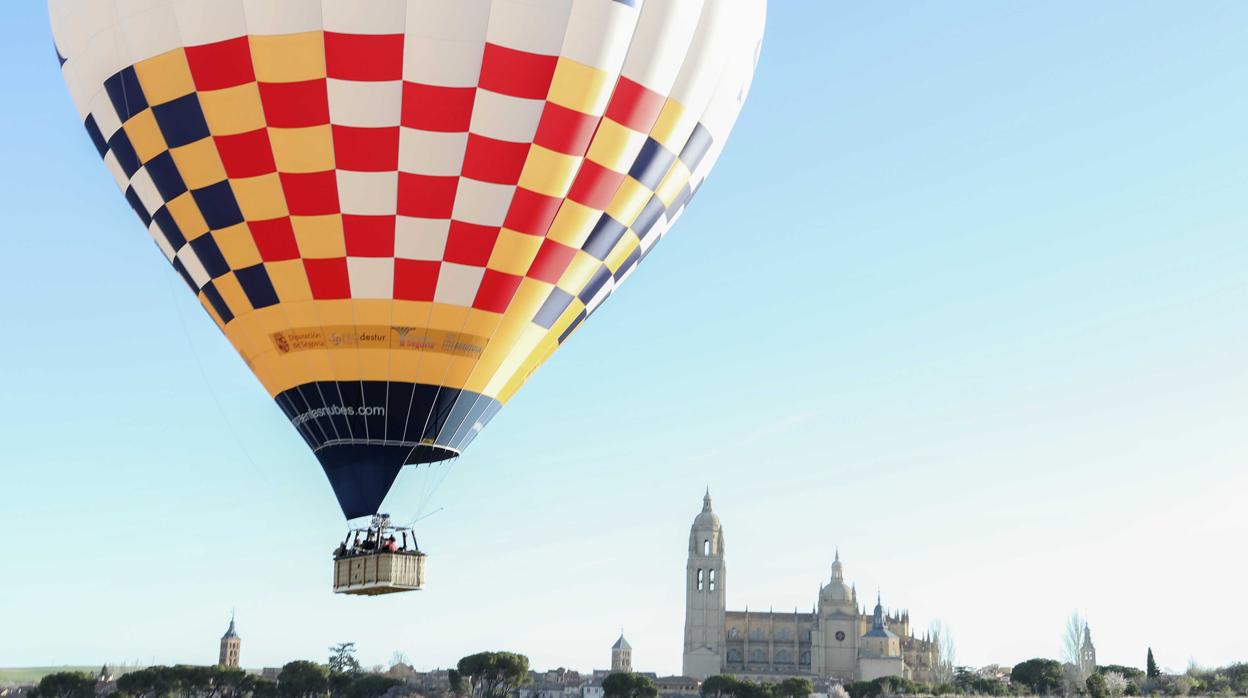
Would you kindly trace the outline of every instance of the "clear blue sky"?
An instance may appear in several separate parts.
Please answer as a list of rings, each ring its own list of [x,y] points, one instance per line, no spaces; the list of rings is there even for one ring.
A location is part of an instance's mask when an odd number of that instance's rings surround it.
[[[42,2],[0,3],[0,64],[8,66],[0,130],[6,251],[0,290],[5,399],[0,400],[0,523],[10,553],[0,558],[0,666],[128,661],[211,663],[232,607],[237,607],[245,666],[324,657],[330,643],[355,640],[369,665],[403,650],[420,668],[446,666],[467,652],[502,647],[528,653],[536,666],[602,667],[622,625],[643,669],[679,672],[686,534],[708,483],[727,531],[729,607],[809,609],[839,544],[848,577],[866,597],[881,588],[887,605],[909,607],[917,625],[939,617],[955,631],[960,662],[975,665],[1057,655],[1064,618],[1075,608],[1089,616],[1102,661],[1140,665],[1150,644],[1165,667],[1248,659],[1244,652],[1248,468],[1248,96],[1248,4],[1241,2],[838,2],[775,0],[756,86],[727,153],[687,215],[621,292],[511,402],[446,479],[421,539],[431,553],[428,591],[371,601],[330,595],[328,555],[344,530],[336,503],[313,457],[166,264],[125,205],[81,130],[57,70]],[[423,482],[407,478],[389,501],[410,514]]]

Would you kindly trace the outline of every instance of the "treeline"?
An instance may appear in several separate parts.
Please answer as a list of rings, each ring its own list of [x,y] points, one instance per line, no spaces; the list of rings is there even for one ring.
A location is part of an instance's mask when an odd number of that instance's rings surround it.
[[[402,682],[385,676],[358,672],[332,672],[328,667],[308,661],[294,661],[285,665],[275,680],[268,680],[235,668],[178,665],[174,666],[154,666],[129,672],[116,679],[116,695],[122,698],[379,698]],[[45,676],[31,694],[32,698],[96,698],[98,685],[96,678],[84,673],[62,672]]]

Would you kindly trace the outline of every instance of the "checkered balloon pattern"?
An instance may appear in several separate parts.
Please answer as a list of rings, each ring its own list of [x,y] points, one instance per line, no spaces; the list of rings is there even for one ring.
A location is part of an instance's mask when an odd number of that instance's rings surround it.
[[[675,221],[716,161],[747,94],[763,38],[764,0],[48,0],[52,26],[65,80],[92,142],[152,239],[317,455],[348,519],[376,512],[403,464],[430,463],[458,456],[521,385],[624,281]]]

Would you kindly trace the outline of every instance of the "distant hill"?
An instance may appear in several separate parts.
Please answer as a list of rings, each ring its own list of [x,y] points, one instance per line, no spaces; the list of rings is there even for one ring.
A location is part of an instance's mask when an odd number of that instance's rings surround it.
[[[60,666],[13,668],[0,668],[0,686],[25,685],[37,684],[45,675],[60,672],[84,672],[94,676],[100,671],[100,665],[92,666]]]

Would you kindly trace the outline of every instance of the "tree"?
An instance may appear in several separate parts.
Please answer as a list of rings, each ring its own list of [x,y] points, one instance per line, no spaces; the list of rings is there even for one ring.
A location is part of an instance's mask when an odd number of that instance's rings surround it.
[[[1105,685],[1109,695],[1116,698],[1125,694],[1129,683],[1128,679],[1121,673],[1110,671],[1100,673],[1104,678]]]
[[[648,677],[634,673],[617,672],[611,674],[604,679],[602,683],[604,698],[656,698],[658,690],[653,681]]]
[[[1160,677],[1161,673],[1159,668],[1155,661],[1151,647],[1148,648],[1147,657],[1146,670],[1147,678],[1152,679]]]
[[[278,688],[280,695],[286,698],[314,698],[325,695],[329,689],[328,672],[325,667],[306,660],[291,661],[282,667],[278,680]]]
[[[345,692],[346,698],[379,698],[385,694],[394,687],[403,683],[399,680],[376,674],[370,674],[356,677],[347,688]]]
[[[715,675],[709,677],[703,681],[701,688],[701,695],[705,698],[721,698],[732,695],[737,681],[734,677],[722,675]]]
[[[43,677],[38,686],[36,695],[40,698],[95,698],[95,679],[82,672],[57,672]]]
[[[529,667],[529,659],[524,655],[508,652],[483,652],[461,658],[456,668],[460,688],[457,693],[461,695],[472,695],[481,698],[503,698],[526,680]]]
[[[772,694],[778,698],[807,698],[814,692],[813,685],[808,679],[800,678],[789,678],[781,682],[772,689]]]
[[[1062,636],[1062,660],[1066,663],[1074,665],[1077,669],[1079,680],[1084,681],[1086,677],[1082,667],[1082,647],[1086,620],[1075,610],[1068,618],[1065,630]]]
[[[951,631],[939,620],[934,620],[929,627],[931,639],[934,645],[935,653],[933,667],[933,678],[937,683],[950,682],[954,680],[954,671],[956,664],[956,652],[955,645]]]
[[[1108,698],[1109,693],[1104,675],[1097,673],[1093,673],[1086,679],[1085,684],[1088,693],[1091,698]]]
[[[361,667],[355,656],[356,647],[354,642],[343,642],[329,648],[330,654],[328,665],[331,674],[359,674]]]
[[[1035,693],[1040,694],[1047,694],[1061,688],[1064,681],[1062,665],[1055,660],[1039,658],[1033,658],[1014,666],[1011,672],[1011,682],[1025,686]]]

